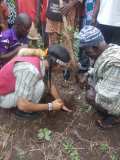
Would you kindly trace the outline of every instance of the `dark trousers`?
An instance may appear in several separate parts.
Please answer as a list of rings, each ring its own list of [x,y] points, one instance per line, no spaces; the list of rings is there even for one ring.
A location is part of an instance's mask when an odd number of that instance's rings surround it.
[[[105,39],[105,40],[108,44],[111,43],[117,44],[120,45],[120,27],[116,27],[112,26],[104,25],[97,23],[97,28],[99,28],[103,35]]]
[[[89,57],[86,55],[85,51],[81,48],[79,48],[79,61],[81,65],[81,69],[80,67],[81,72],[85,72],[89,70],[88,69],[90,65]]]

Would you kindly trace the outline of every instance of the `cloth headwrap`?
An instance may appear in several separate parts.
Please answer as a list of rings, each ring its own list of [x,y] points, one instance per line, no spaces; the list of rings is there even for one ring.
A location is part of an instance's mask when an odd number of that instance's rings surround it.
[[[95,27],[90,25],[88,25],[84,26],[81,30],[79,35],[80,41],[80,47],[88,47],[97,46],[99,42],[104,41],[104,38],[101,32],[98,28]]]

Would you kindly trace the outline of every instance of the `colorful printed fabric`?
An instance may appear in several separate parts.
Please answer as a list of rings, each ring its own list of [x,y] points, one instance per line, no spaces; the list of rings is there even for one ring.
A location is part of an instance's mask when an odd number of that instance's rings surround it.
[[[109,45],[108,49],[107,49],[100,55],[95,64],[95,68],[94,73],[95,82],[96,86],[95,85],[96,95],[96,100],[95,98],[96,103],[100,105],[105,109],[107,110],[109,114],[118,115],[120,115],[120,46],[111,44],[113,45]]]
[[[83,21],[83,26],[86,25],[90,25],[92,20],[93,11],[95,4],[96,0],[84,0],[85,10]]]
[[[14,24],[16,17],[16,10],[15,1],[13,0],[6,0],[6,1],[9,11],[8,24],[12,26]]]

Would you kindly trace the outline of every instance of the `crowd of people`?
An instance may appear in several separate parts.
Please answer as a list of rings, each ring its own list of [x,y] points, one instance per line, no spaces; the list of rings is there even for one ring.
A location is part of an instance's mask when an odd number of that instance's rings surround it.
[[[77,73],[83,80],[79,82],[85,87],[86,91],[86,101],[95,108],[102,118],[98,119],[96,122],[99,127],[104,128],[109,128],[120,123],[120,102],[119,98],[120,92],[120,81],[119,77],[120,67],[120,21],[120,8],[119,1],[107,0],[48,0],[39,1],[41,0],[0,0],[0,107],[5,108],[9,108],[16,107],[16,115],[24,117],[32,117],[38,115],[38,112],[44,110],[64,110],[68,112],[72,112],[67,107],[62,99],[56,86],[53,84],[51,74],[54,68],[65,70],[67,74],[71,68],[71,57],[70,52],[63,42],[63,45],[60,44],[61,35],[65,30],[65,23],[72,28],[75,33],[76,27],[79,31],[76,36],[79,43],[77,44],[79,49],[79,60],[76,62],[79,67]],[[29,43],[32,40],[38,40],[39,33],[41,36],[46,50],[42,50],[37,48],[30,48]],[[41,100],[44,94],[45,86],[47,86],[54,100],[48,103],[42,103]],[[66,41],[65,37],[63,41]]]

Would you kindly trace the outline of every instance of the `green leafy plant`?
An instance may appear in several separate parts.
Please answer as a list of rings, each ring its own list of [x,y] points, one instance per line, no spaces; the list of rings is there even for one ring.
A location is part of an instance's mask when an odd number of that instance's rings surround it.
[[[118,154],[117,153],[113,153],[110,158],[112,159],[110,160],[120,160],[120,158]]]
[[[92,107],[89,105],[83,105],[85,106],[81,106],[80,109],[81,112],[87,112],[87,113],[91,111],[92,111]]]
[[[25,155],[24,152],[25,151],[17,151],[17,153],[15,159],[18,160],[27,160]]]
[[[0,155],[0,160],[4,160],[3,156]]]
[[[15,160],[27,160],[26,154],[24,150],[20,148],[18,148],[16,152]]]
[[[109,145],[105,143],[104,143],[100,145],[100,150],[104,153],[106,153],[109,149]]]
[[[73,144],[69,143],[71,142],[64,141],[63,144],[63,146],[65,150],[68,154],[70,158],[70,160],[80,160],[80,157],[77,151],[74,147]]]
[[[52,137],[52,130],[51,132],[48,128],[45,128],[38,130],[37,138],[41,140],[43,140],[50,141]]]
[[[66,31],[72,33],[74,33],[75,30],[74,27],[71,26],[67,26]]]

